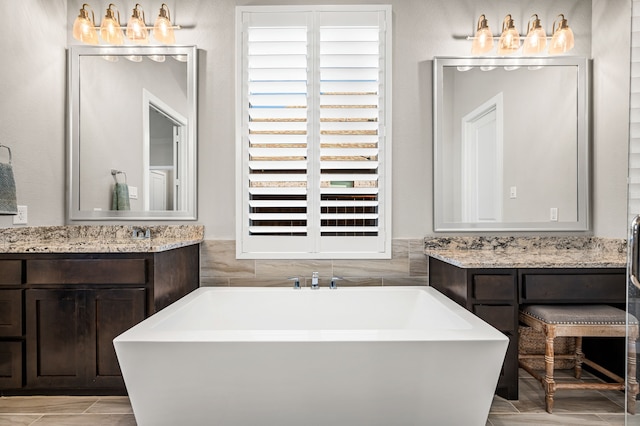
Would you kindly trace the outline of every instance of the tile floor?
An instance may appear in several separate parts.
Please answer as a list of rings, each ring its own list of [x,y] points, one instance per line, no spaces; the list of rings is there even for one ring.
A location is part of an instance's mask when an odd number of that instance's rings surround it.
[[[519,390],[519,399],[511,402],[495,395],[486,426],[553,425],[581,425],[586,426],[625,425],[624,403],[625,399],[624,393],[616,391],[572,390],[557,391],[554,398],[554,405],[553,414],[549,414],[545,411],[544,392],[539,382],[534,379],[526,372],[520,369]],[[572,377],[572,370],[556,370],[555,374],[556,380],[569,382],[577,380]],[[636,416],[629,416],[628,425],[640,425],[640,414]],[[597,381],[598,379],[584,371],[582,381]]]
[[[549,415],[544,409],[544,395],[539,384],[526,373],[520,372],[520,397],[518,401],[508,401],[495,396],[486,426],[551,425],[579,425],[586,426],[625,425],[624,394],[620,392],[606,392],[577,390],[558,392],[555,398],[554,414]],[[32,397],[0,397],[0,426],[17,426],[21,425],[46,426],[72,426],[79,425],[122,426],[135,425],[136,423],[127,397],[77,397],[36,396]],[[629,417],[627,425],[640,425],[640,415]],[[573,380],[568,372],[558,371],[557,377],[563,380]],[[583,380],[598,380],[586,373]]]

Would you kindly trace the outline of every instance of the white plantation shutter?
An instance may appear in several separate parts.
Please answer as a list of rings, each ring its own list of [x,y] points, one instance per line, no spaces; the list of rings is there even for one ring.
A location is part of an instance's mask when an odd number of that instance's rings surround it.
[[[389,132],[385,117],[390,116],[390,6],[291,6],[253,7],[238,7],[238,69],[242,71],[238,83],[238,91],[241,97],[238,110],[238,152],[241,159],[238,175],[238,213],[237,237],[238,257],[256,258],[263,257],[322,258],[342,257],[377,258],[390,257],[390,142],[386,136]]]
[[[307,30],[303,20],[301,26],[248,27],[247,78],[248,89],[246,110],[248,138],[245,143],[248,153],[248,181],[249,235],[274,235],[307,236],[307,230],[307,81]]]

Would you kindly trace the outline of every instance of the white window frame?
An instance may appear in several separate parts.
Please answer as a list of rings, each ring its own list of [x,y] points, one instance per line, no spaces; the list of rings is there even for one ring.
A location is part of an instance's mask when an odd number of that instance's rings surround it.
[[[236,199],[236,257],[240,259],[347,259],[391,259],[391,174],[391,132],[392,32],[392,13],[390,5],[307,5],[303,6],[236,6]],[[246,143],[245,99],[248,95],[246,84],[246,46],[245,16],[252,13],[307,13],[313,17],[324,12],[378,12],[381,17],[380,62],[384,71],[381,81],[382,90],[379,94],[378,160],[378,236],[320,236],[319,225],[308,223],[309,233],[313,235],[311,243],[297,244],[303,237],[273,235],[250,236],[248,215],[249,207],[248,184],[249,176],[248,143]],[[308,161],[309,185],[320,185],[319,162]],[[319,25],[309,31],[313,64],[319,55],[316,37],[319,31]],[[311,89],[317,88],[318,68],[314,65],[308,72]],[[319,106],[312,106],[310,127],[314,129],[319,123]],[[319,143],[312,134],[308,139],[308,149],[320,151]],[[308,206],[319,208],[321,203],[310,200]],[[310,93],[307,98],[320,97],[320,93]]]

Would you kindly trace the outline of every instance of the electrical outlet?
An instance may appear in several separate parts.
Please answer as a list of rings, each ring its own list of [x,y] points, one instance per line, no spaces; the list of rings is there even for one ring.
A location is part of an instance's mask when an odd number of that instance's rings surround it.
[[[550,221],[558,221],[558,208],[550,208]]]
[[[17,213],[13,218],[13,224],[25,224],[25,226],[28,222],[27,211],[27,206],[23,206],[19,205],[17,207]]]

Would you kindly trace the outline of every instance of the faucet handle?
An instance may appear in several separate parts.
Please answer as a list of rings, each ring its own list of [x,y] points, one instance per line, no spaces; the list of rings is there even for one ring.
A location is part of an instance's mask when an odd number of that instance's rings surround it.
[[[291,277],[287,279],[294,282],[293,288],[296,289],[300,289],[300,282],[299,277]]]
[[[343,278],[337,277],[332,277],[329,289],[337,289],[337,281],[343,280]]]

